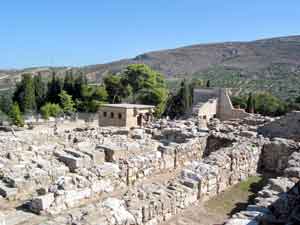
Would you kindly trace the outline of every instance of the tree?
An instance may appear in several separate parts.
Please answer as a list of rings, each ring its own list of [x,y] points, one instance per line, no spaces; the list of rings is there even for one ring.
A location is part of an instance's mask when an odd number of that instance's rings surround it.
[[[133,64],[128,66],[121,74],[121,82],[125,87],[128,86],[132,88],[133,98],[134,104],[137,101],[143,104],[151,104],[156,106],[155,113],[156,116],[160,116],[165,109],[168,94],[164,78],[158,71],[152,70],[149,66],[142,64]]]
[[[255,111],[263,115],[270,116],[279,116],[285,114],[287,111],[287,107],[284,102],[281,101],[281,100],[274,96],[269,93],[263,92],[256,94],[254,99],[255,101]]]
[[[165,88],[157,87],[158,88],[144,89],[140,90],[138,97],[139,103],[150,105],[154,105],[156,106],[155,111],[155,116],[160,117],[165,110],[167,99],[168,93],[166,89]]]
[[[29,113],[31,113],[35,111],[36,110],[36,106],[35,91],[33,80],[31,74],[23,74],[21,82],[17,84],[17,85],[16,89],[14,93],[13,100],[17,102],[22,112]]]
[[[5,114],[9,114],[10,111],[13,103],[13,92],[10,90],[3,92],[0,97],[0,107],[1,111],[5,113]]]
[[[191,87],[194,88],[199,88],[204,86],[204,81],[200,79],[194,78],[193,78],[191,82]]]
[[[46,99],[46,85],[42,78],[41,74],[39,74],[33,78],[34,88],[35,92],[36,104],[38,111],[40,108],[44,103]]]
[[[78,74],[74,82],[74,92],[72,96],[73,96],[74,100],[77,99],[82,99],[81,90],[83,85],[87,85],[87,80],[86,76],[85,76],[81,73],[79,74]]]
[[[239,96],[231,96],[231,100],[234,107],[239,108],[246,109],[247,107],[247,98]],[[253,105],[254,107],[254,104]]]
[[[63,110],[65,113],[69,113],[69,114],[75,111],[75,107],[74,109],[75,104],[72,99],[72,96],[68,94],[67,93],[66,91],[62,90],[60,94],[59,93],[60,103],[61,105]]]
[[[11,108],[9,115],[11,119],[13,124],[17,126],[22,127],[24,126],[24,121],[21,113],[20,108],[17,102],[14,102]]]
[[[252,93],[249,93],[248,99],[247,100],[247,104],[246,111],[249,113],[254,113],[254,106],[255,108],[254,103],[254,99],[252,95]]]
[[[60,99],[58,95],[60,94],[63,88],[63,83],[61,79],[57,78],[55,72],[52,73],[52,78],[50,82],[48,84],[47,101],[53,103],[60,103]]]
[[[144,64],[134,64],[127,66],[127,67],[122,73],[122,83],[126,86],[128,85],[132,87],[133,98],[134,100],[132,101],[135,101],[136,97],[139,93],[140,90],[144,89],[165,88],[166,88],[165,82],[163,76],[158,72],[153,70],[148,66]]]
[[[53,103],[46,103],[46,104],[42,106],[40,110],[43,118],[45,119],[49,119],[50,116],[55,117],[57,117],[62,111],[61,107],[57,104]]]
[[[187,80],[184,79],[181,84],[180,94],[181,96],[182,105],[185,112],[188,112],[186,111],[190,110],[192,104],[192,100],[190,86],[187,81]]]
[[[132,90],[131,86],[122,82],[122,76],[110,74],[105,77],[104,78],[104,84],[108,95],[107,100],[111,103],[118,103],[122,102],[122,99],[127,97],[131,95]]]
[[[212,86],[210,84],[210,80],[207,80],[206,87],[210,88],[208,87]]]
[[[65,76],[63,90],[65,90],[68,94],[73,96],[75,92],[75,82],[72,70],[70,71],[66,71],[66,75]]]
[[[104,86],[102,85],[100,86],[96,86],[95,90],[93,94],[93,99],[101,102],[106,102],[108,97],[108,94]]]

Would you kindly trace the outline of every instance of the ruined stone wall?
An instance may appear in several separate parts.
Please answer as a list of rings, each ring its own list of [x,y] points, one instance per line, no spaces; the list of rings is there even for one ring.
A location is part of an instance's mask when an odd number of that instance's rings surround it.
[[[291,140],[278,138],[276,138],[270,141],[266,141],[263,147],[261,159],[261,169],[265,171],[274,172],[278,174],[282,174],[287,167],[289,158],[293,152],[298,151],[300,150],[299,144]]]
[[[240,181],[246,179],[248,176],[255,175],[260,152],[260,146],[256,146],[249,143],[240,143],[230,148],[225,148],[213,153],[207,158],[199,161],[195,161],[189,166],[182,170],[182,175],[176,179],[165,184],[146,184],[135,186],[120,198],[108,198],[98,203],[90,205],[73,212],[71,221],[64,216],[59,216],[54,219],[44,223],[46,225],[56,223],[65,224],[70,223],[92,223],[97,217],[97,222],[106,225],[116,225],[137,224],[141,225],[158,224],[169,219],[172,216],[180,212],[180,210],[184,209],[200,200],[204,200],[213,196],[221,192]],[[88,209],[89,214],[83,214]]]
[[[279,137],[283,138],[292,139],[296,141],[300,141],[300,111],[296,111],[289,113],[281,118],[267,124],[262,127],[258,128],[258,133],[270,138]]]

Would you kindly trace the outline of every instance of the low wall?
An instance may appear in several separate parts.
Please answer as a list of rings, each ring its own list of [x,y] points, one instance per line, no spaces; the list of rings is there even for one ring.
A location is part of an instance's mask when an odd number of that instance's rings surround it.
[[[293,152],[297,151],[300,149],[299,145],[295,142],[291,140],[278,138],[276,138],[272,140],[265,143],[263,147],[261,159],[261,164],[262,168],[261,169],[265,171],[274,172],[278,174],[283,174],[285,168],[286,169],[287,167],[289,158]]]
[[[168,146],[162,147],[157,151],[148,152],[138,155],[133,155],[127,158],[114,163],[107,163],[88,169],[91,173],[89,179],[86,179],[86,169],[76,168],[76,174],[70,174],[60,178],[64,180],[63,184],[65,187],[61,190],[58,189],[59,180],[50,185],[50,193],[46,193],[31,200],[31,211],[38,213],[47,213],[56,214],[68,208],[72,208],[83,204],[90,199],[96,198],[100,194],[104,192],[109,192],[126,186],[131,186],[142,179],[149,176],[175,170],[177,168],[182,168],[188,161],[196,159],[201,159],[206,143],[206,137],[190,139],[185,143],[179,144],[175,144]],[[73,187],[71,184],[70,188],[66,181],[74,180],[75,176],[80,183],[80,188]]]
[[[230,148],[221,149],[211,154],[208,158],[199,161],[195,161],[189,166],[182,170],[182,175],[173,181],[170,181],[166,184],[144,184],[140,186],[135,186],[120,198],[108,198],[96,204],[89,205],[74,212],[72,223],[78,223],[95,224],[95,222],[105,225],[125,225],[129,224],[150,225],[157,225],[167,220],[172,216],[200,200],[204,200],[217,194],[242,180],[247,179],[248,176],[255,175],[259,158],[261,147],[253,145],[250,143],[240,143]],[[42,224],[49,225],[54,223],[66,224],[70,221],[63,215]],[[83,213],[88,210],[88,214]]]
[[[270,138],[279,137],[283,138],[292,139],[296,141],[300,141],[300,111],[296,111],[289,113],[281,118],[267,124],[259,128],[258,129],[258,133]]]

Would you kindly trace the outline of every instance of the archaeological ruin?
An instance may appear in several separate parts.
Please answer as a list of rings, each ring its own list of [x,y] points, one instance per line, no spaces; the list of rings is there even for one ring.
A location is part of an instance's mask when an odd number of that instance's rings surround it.
[[[65,121],[55,126],[40,124],[31,129],[25,129],[12,132],[10,129],[1,129],[0,141],[0,225],[119,225],[155,225],[164,224],[177,215],[194,206],[202,203],[228,190],[238,183],[258,174],[272,174],[267,184],[256,196],[255,203],[229,217],[224,223],[228,225],[245,224],[251,225],[266,224],[300,224],[300,146],[299,139],[294,137],[299,126],[291,125],[290,121],[299,121],[300,112],[295,112],[279,119],[247,114],[239,110],[235,111],[227,101],[226,92],[219,92],[217,97],[222,99],[204,119],[200,108],[198,116],[183,120],[173,120],[161,119],[145,123],[143,127],[119,126],[114,127]],[[287,136],[275,131],[273,136],[267,130],[278,122],[282,130],[292,128],[292,135]],[[215,104],[214,94],[210,93],[209,101],[211,105]],[[203,119],[208,120],[207,124],[203,127]],[[111,112],[106,107],[107,115]]]

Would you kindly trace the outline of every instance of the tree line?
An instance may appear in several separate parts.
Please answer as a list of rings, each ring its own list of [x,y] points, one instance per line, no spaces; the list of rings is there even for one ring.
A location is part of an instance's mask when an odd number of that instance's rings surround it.
[[[196,78],[189,80],[184,78],[176,90],[168,90],[164,77],[162,74],[143,64],[133,64],[128,66],[119,73],[115,74],[109,73],[104,76],[101,84],[95,85],[88,84],[86,76],[79,72],[66,71],[64,76],[58,76],[54,71],[50,77],[44,77],[40,74],[34,76],[31,74],[23,74],[20,82],[18,82],[14,90],[5,93],[0,96],[0,115],[3,118],[9,118],[11,122],[19,126],[24,126],[23,115],[37,114],[41,114],[43,118],[56,117],[60,115],[71,115],[75,112],[96,112],[101,104],[106,103],[119,103],[124,102],[138,104],[156,105],[155,112],[155,117],[168,116],[173,119],[181,117],[192,110],[193,100],[193,93],[195,88],[210,87],[210,81],[204,81]],[[279,116],[293,109],[300,109],[300,98],[296,99],[295,102],[285,102],[268,93],[263,92],[254,94],[251,93],[247,96],[232,96],[232,102],[235,107],[243,108],[248,112],[253,112],[271,116]]]
[[[232,96],[231,98],[232,102],[235,107],[245,109],[247,112],[252,113],[258,113],[265,116],[281,116],[293,110],[300,110],[300,97],[295,99],[296,100],[291,99],[284,101],[277,97],[267,92],[260,92],[256,93],[249,93],[248,96]]]
[[[121,72],[117,74],[110,73],[105,76],[102,83],[98,85],[94,85],[88,84],[87,79],[82,73],[73,73],[73,71],[67,71],[63,78],[57,75],[54,71],[50,78],[45,78],[40,74],[34,76],[31,74],[23,74],[21,81],[17,83],[15,90],[9,95],[2,95],[0,99],[0,105],[1,113],[8,115],[10,119],[15,125],[22,126],[24,125],[23,115],[28,115],[40,113],[46,120],[51,116],[55,117],[61,114],[70,115],[75,112],[96,112],[101,104],[106,103],[119,103],[123,102],[156,105],[155,115],[160,116],[165,110],[168,94],[168,90],[165,83],[164,77],[158,72],[143,64],[134,64],[128,66]]]

